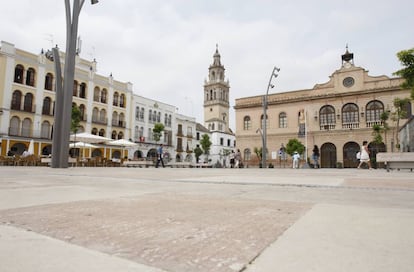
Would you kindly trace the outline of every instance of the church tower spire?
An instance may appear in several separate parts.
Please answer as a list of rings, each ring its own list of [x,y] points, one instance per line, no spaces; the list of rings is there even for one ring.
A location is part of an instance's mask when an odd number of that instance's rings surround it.
[[[230,90],[229,81],[225,79],[225,69],[221,62],[221,57],[218,49],[218,45],[216,45],[216,50],[213,56],[213,63],[209,67],[209,71],[208,80],[205,80],[204,89],[204,125],[211,131],[218,131],[228,133],[230,132],[229,127],[229,88]]]

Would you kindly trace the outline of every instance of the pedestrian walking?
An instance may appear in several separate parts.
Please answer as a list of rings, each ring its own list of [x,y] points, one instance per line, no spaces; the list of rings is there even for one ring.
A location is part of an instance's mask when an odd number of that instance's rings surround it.
[[[362,164],[366,163],[368,165],[369,169],[372,169],[370,161],[368,145],[368,143],[367,141],[363,141],[363,143],[360,149],[360,162],[357,168],[360,169],[362,165]]]
[[[235,154],[235,168],[241,168],[242,166],[241,158],[241,154],[240,149],[237,149],[236,153]]]
[[[314,145],[312,157],[313,162],[314,166],[314,168],[320,168],[319,163],[319,159],[320,155],[318,146],[316,145]]]
[[[163,144],[160,144],[160,145],[157,150],[157,159],[156,168],[158,168],[160,161],[162,164],[163,169],[165,166],[163,160]]]
[[[230,162],[230,167],[233,168],[234,168],[235,162],[235,154],[233,150],[232,150],[229,156]]]

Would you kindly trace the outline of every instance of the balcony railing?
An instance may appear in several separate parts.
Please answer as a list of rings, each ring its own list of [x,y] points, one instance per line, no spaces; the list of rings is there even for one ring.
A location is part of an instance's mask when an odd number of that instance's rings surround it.
[[[320,126],[320,130],[331,130],[335,129],[335,124],[321,124]]]
[[[26,105],[22,104],[18,105],[19,104],[14,104],[12,103],[10,107],[12,111],[13,110],[27,112],[31,113],[35,113],[36,105],[34,104]]]
[[[353,123],[342,123],[342,128],[345,129],[358,129],[359,127],[359,123],[355,122],[351,122]]]
[[[114,120],[116,121],[112,121],[112,126],[124,128],[126,127],[126,122],[124,121],[118,121]]]
[[[383,125],[383,122],[379,120],[380,121],[368,121],[366,122],[366,126],[370,128],[374,126],[375,125],[381,125],[379,126]]]
[[[97,118],[92,118],[92,122],[97,124],[106,125],[108,124],[108,120],[107,118],[103,119]]]

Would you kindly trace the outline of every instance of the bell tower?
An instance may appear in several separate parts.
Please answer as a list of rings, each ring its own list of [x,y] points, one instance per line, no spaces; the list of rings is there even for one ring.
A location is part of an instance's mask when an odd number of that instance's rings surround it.
[[[229,81],[225,79],[225,69],[221,62],[221,57],[218,50],[218,45],[216,45],[216,50],[213,56],[213,63],[209,67],[208,81],[206,78],[204,85],[204,125],[212,132],[216,131],[228,133],[230,132],[229,127]]]

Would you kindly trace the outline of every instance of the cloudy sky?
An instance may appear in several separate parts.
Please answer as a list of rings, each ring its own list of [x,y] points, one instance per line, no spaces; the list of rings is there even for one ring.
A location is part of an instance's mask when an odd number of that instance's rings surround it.
[[[414,47],[414,1],[410,0],[289,0],[116,0],[100,0],[98,4],[93,6],[86,0],[80,19],[79,34],[82,40],[82,57],[91,60],[95,58],[98,63],[98,73],[106,76],[112,73],[116,80],[133,82],[135,93],[177,106],[180,113],[196,117],[199,122],[203,122],[203,86],[215,49],[218,44],[222,62],[226,69],[226,76],[230,81],[230,99],[232,107],[236,98],[264,94],[273,66],[281,67],[273,92],[312,88],[316,84],[328,81],[329,77],[341,64],[340,56],[344,53],[346,44],[354,54],[355,64],[365,68],[374,76],[383,75],[390,76],[401,67],[395,55],[398,51]],[[58,44],[60,48],[65,48],[65,12],[63,0],[20,0],[16,1],[2,1],[0,8],[0,39],[14,44],[18,48],[35,53]],[[232,125],[234,129],[234,114],[231,112]]]

